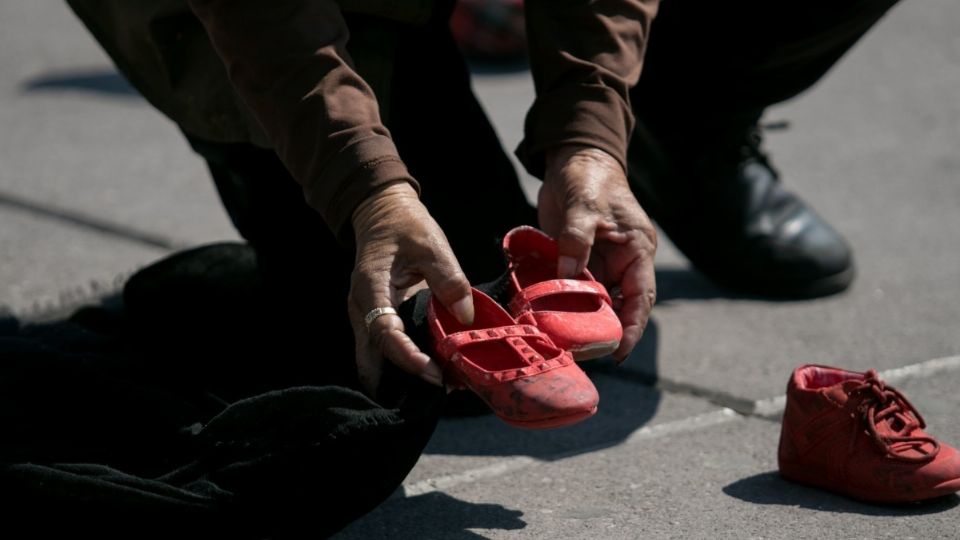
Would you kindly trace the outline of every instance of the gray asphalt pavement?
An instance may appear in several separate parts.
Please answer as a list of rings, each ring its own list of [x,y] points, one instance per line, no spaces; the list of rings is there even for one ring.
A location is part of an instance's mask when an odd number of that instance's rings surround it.
[[[422,459],[396,496],[337,536],[343,538],[957,538],[960,497],[909,507],[874,507],[785,482],[775,474],[780,400],[789,374],[796,365],[809,362],[886,371],[925,414],[932,433],[960,445],[960,391],[960,75],[960,4],[953,0],[928,0],[898,5],[813,90],[768,112],[767,120],[789,120],[791,129],[768,134],[767,146],[785,181],[852,241],[859,273],[854,288],[836,297],[805,302],[772,302],[738,297],[715,287],[694,272],[664,237],[657,264],[660,299],[650,329],[631,359],[621,369],[599,360],[592,372],[602,397],[599,415],[571,429],[542,432],[517,431],[488,416],[444,420]],[[114,289],[125,274],[179,248],[236,237],[200,159],[193,155],[176,128],[132,91],[63,3],[41,0],[30,2],[0,1],[0,309],[28,319],[71,306]],[[476,75],[474,85],[508,149],[515,147],[533,91],[528,72],[485,73]],[[535,181],[525,178],[528,194],[536,193]]]

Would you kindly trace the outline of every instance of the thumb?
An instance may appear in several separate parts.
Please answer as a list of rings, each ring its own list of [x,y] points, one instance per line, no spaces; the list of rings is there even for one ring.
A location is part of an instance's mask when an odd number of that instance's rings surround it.
[[[557,273],[559,278],[572,278],[584,271],[589,260],[595,236],[597,225],[596,215],[581,205],[567,208],[557,240],[558,248],[558,264]]]

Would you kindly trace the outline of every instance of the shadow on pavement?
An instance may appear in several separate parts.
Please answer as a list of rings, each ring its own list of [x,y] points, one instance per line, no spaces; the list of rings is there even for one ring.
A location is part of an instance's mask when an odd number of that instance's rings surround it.
[[[712,282],[702,274],[692,267],[656,268],[657,296],[657,305],[668,305],[671,301],[682,300],[713,300],[717,299],[783,303],[806,302],[810,298],[790,297],[763,296],[741,293],[720,287]]]
[[[467,529],[521,530],[527,526],[521,518],[523,512],[506,508],[497,504],[469,503],[439,492],[433,492],[413,497],[391,500],[367,516],[356,525],[345,529],[332,538],[339,540],[358,538],[429,539],[470,540],[486,538]]]
[[[661,392],[647,384],[655,382],[658,344],[657,322],[651,319],[641,342],[627,361],[633,366],[630,371],[616,367],[612,359],[600,359],[581,364],[591,377],[601,397],[598,413],[593,417],[571,427],[549,430],[522,430],[509,426],[491,414],[465,418],[444,418],[424,452],[433,454],[496,456],[501,455],[523,455],[544,459],[550,459],[588,452],[617,444],[648,422],[658,409],[661,399]],[[638,381],[636,369],[650,376]]]
[[[139,98],[140,94],[116,71],[105,69],[95,69],[86,71],[74,71],[44,74],[25,81],[21,85],[21,90],[26,93],[39,92],[55,92],[69,90],[108,95],[117,97],[130,98]]]
[[[877,505],[858,502],[832,493],[783,480],[775,470],[739,480],[724,487],[723,493],[750,503],[770,505],[796,506],[821,511],[878,516],[907,516],[933,514],[950,510],[960,505],[960,497],[953,495],[916,503],[897,505]]]
[[[675,300],[701,300],[735,298],[740,298],[740,296],[716,286],[693,268],[656,268],[657,294],[657,305],[663,305]]]

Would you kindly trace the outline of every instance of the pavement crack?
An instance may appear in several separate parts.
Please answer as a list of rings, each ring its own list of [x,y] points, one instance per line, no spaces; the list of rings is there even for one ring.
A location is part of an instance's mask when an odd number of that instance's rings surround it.
[[[708,402],[719,407],[731,409],[741,415],[750,416],[754,414],[756,402],[747,398],[740,397],[718,390],[712,389],[689,383],[676,381],[653,374],[632,370],[614,365],[606,364],[588,368],[588,374],[598,373],[637,383],[664,392],[691,397]]]

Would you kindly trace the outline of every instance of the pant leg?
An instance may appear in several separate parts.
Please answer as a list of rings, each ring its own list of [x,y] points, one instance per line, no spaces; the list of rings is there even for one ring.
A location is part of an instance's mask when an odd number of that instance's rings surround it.
[[[468,278],[474,283],[492,280],[505,270],[498,240],[513,227],[522,224],[536,225],[536,212],[526,201],[515,170],[486,116],[471,90],[468,70],[445,21],[441,20],[423,29],[411,29],[402,34],[397,56],[389,126],[401,156],[414,177],[421,183],[423,202],[445,233]]]
[[[191,147],[206,161],[223,204],[238,232],[256,249],[266,282],[277,287],[292,283],[313,283],[338,292],[336,301],[345,304],[354,255],[351,248],[338,244],[319,214],[306,204],[302,190],[273,151],[248,144],[234,144],[210,142],[186,135]]]
[[[354,257],[353,249],[339,244],[320,216],[306,204],[302,190],[273,151],[246,144],[229,144],[204,141],[188,135],[188,140],[195,151],[206,160],[221,199],[236,228],[253,249],[262,290],[262,306],[249,306],[234,313],[247,319],[235,329],[249,328],[259,320],[264,320],[264,331],[284,330],[277,335],[277,355],[299,350],[298,355],[287,358],[264,356],[259,360],[278,369],[295,361],[307,362],[302,371],[303,383],[332,382],[355,386],[355,347],[352,328],[347,313],[347,300]],[[180,268],[198,257],[184,255],[185,263],[173,261],[138,282],[138,290],[148,292],[147,297],[162,296],[166,273],[187,273]],[[206,275],[216,274],[218,264],[230,266],[229,257],[213,252],[215,260],[202,263]],[[247,310],[261,310],[255,318],[244,315]],[[245,336],[236,336],[235,341],[242,342]],[[233,262],[238,271],[246,270]],[[228,315],[221,320],[233,319]],[[236,291],[245,295],[249,291]]]
[[[689,141],[691,132],[732,123],[753,123],[769,105],[794,97],[811,86],[895,4],[897,0],[817,0],[787,9],[782,3],[759,0],[735,2],[681,1],[664,1],[653,25],[642,76],[631,96],[639,118],[670,146],[674,136]]]

